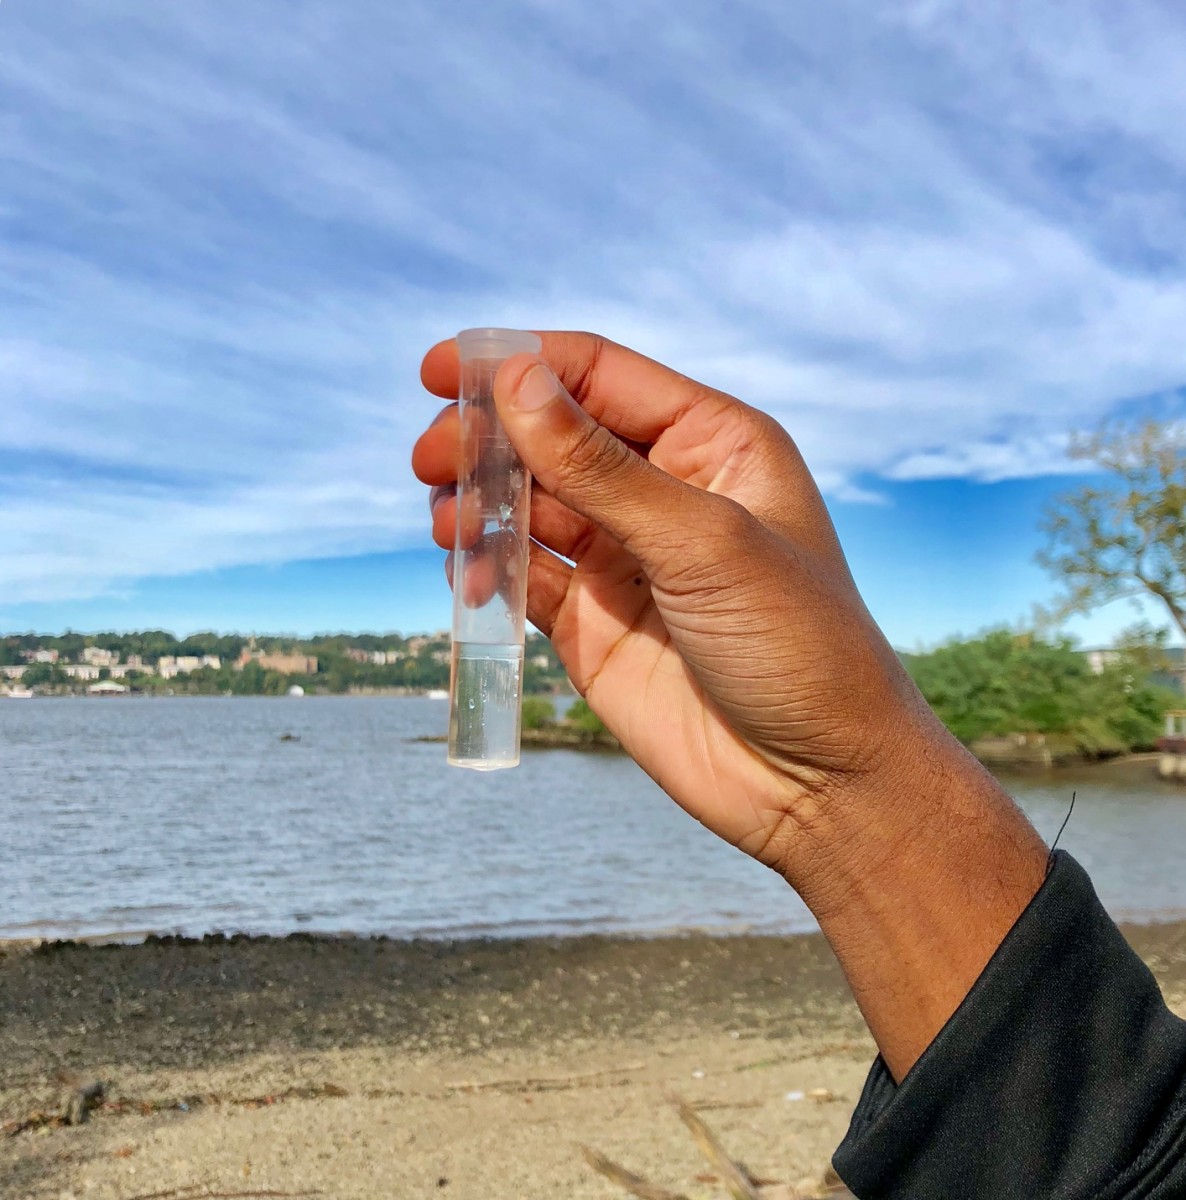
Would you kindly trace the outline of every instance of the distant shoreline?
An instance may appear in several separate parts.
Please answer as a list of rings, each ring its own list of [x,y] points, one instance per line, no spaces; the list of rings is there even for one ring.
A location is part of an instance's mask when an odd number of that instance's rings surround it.
[[[506,934],[469,932],[398,935],[295,929],[283,934],[252,933],[243,931],[213,931],[198,935],[149,930],[127,930],[62,937],[52,936],[0,937],[0,962],[30,955],[44,956],[72,950],[112,952],[142,947],[193,949],[203,947],[282,947],[288,945],[351,945],[387,948],[394,952],[412,952],[421,947],[425,953],[479,951],[492,953],[517,951],[527,946],[558,947],[569,945],[631,945],[639,943],[727,943],[739,940],[779,943],[819,938],[818,927],[780,932],[744,924],[716,927],[704,924],[685,927],[668,927],[652,930],[591,930],[525,934],[511,929]],[[1117,918],[1117,925],[1135,940],[1145,935],[1155,940],[1164,939],[1186,946],[1186,913],[1172,912],[1163,916],[1139,919]],[[1182,975],[1186,987],[1186,964]]]
[[[426,689],[395,687],[385,688],[359,687],[340,692],[310,690],[299,696],[284,694],[181,691],[132,691],[108,694],[96,694],[83,691],[35,692],[32,697],[14,696],[0,690],[0,700],[13,699],[52,699],[124,700],[229,699],[267,699],[271,700],[365,698],[422,698],[443,701],[448,697],[435,694],[442,689]],[[548,691],[528,694],[573,702],[577,697],[576,693],[568,691]]]
[[[995,739],[991,750],[975,743],[968,748],[980,762],[994,772],[1027,775],[1101,769],[1115,769],[1144,764],[1156,764],[1161,754],[1155,750],[1104,757],[1093,757],[1062,749],[1046,753],[1041,745],[1010,747]],[[415,698],[446,702],[439,689],[359,687],[342,692],[310,691],[301,696],[285,695],[179,692],[130,692],[114,695],[90,695],[85,692],[38,693],[31,697],[12,697],[0,692],[0,702],[6,699],[168,700],[187,699],[238,699],[289,701],[303,699]],[[554,729],[523,730],[523,746],[534,749],[571,749],[603,753],[624,753],[619,742],[608,733],[596,734],[562,726]],[[532,694],[557,701],[576,701],[576,692],[553,691]],[[409,740],[424,743],[445,743],[445,735],[424,735]]]

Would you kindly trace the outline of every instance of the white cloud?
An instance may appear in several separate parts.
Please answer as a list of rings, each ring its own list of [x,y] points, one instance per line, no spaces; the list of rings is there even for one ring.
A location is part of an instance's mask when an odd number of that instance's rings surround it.
[[[1034,438],[1021,437],[1015,440],[970,442],[945,450],[925,450],[910,454],[899,461],[886,473],[889,478],[901,481],[966,477],[989,483],[1012,479],[1055,474],[1072,473],[1082,468],[1066,458],[1067,440],[1065,434]]]
[[[942,3],[717,6],[616,0],[596,11],[540,0],[469,6],[267,3],[241,7],[94,3],[0,9],[0,59],[11,101],[0,135],[7,173],[0,258],[0,455],[8,463],[0,590],[7,601],[82,595],[146,575],[392,548],[423,539],[423,499],[406,468],[412,438],[436,406],[418,387],[419,354],[436,338],[477,321],[596,328],[772,410],[796,437],[829,496],[841,502],[885,502],[878,482],[961,476],[985,481],[1066,471],[1065,435],[1135,396],[1174,391],[1186,376],[1186,102],[1177,84],[1186,31],[1175,8],[1083,5],[1069,25],[1053,10]]]

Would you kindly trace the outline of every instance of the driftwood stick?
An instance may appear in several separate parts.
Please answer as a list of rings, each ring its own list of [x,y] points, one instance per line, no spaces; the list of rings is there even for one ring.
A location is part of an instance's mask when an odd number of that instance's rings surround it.
[[[680,1099],[675,1099],[679,1116],[692,1135],[699,1149],[711,1166],[721,1178],[733,1200],[761,1200],[760,1193],[750,1180],[748,1175],[725,1151],[716,1137],[690,1105]]]
[[[582,1145],[581,1150],[586,1161],[592,1169],[640,1200],[688,1200],[682,1193],[673,1192],[651,1183],[616,1164],[592,1148]]]
[[[203,1192],[209,1185],[201,1184],[193,1184],[131,1197],[130,1200],[184,1200]]]
[[[317,1197],[325,1194],[320,1191],[312,1191],[290,1192],[270,1190],[255,1190],[251,1191],[219,1192],[208,1192],[197,1196],[195,1200],[246,1200],[246,1198],[286,1198]]]
[[[316,1197],[324,1195],[319,1191],[307,1191],[293,1192],[270,1190],[258,1190],[227,1192],[219,1192],[207,1190],[210,1185],[199,1184],[132,1196],[128,1200],[246,1200],[246,1198],[286,1198]]]
[[[825,1170],[822,1181],[825,1196],[834,1197],[838,1200],[856,1200],[851,1192],[842,1181],[833,1166],[829,1165]]]
[[[458,1081],[445,1084],[446,1090],[456,1091],[508,1090],[513,1091],[541,1091],[565,1088],[644,1069],[645,1063],[637,1062],[615,1068],[545,1077],[507,1078],[485,1081]]]

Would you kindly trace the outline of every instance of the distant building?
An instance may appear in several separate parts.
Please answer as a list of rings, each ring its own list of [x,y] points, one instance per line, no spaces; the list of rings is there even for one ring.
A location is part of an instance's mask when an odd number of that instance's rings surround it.
[[[207,667],[216,670],[221,667],[221,660],[218,656],[206,655],[199,656],[163,656],[158,660],[157,674],[166,679],[172,679],[181,674],[187,674]]]
[[[1179,691],[1186,693],[1186,647],[1169,647],[1166,652],[1168,662],[1167,671],[1172,677]]]
[[[67,677],[79,680],[98,680],[100,672],[100,667],[89,664],[65,664],[60,668]]]
[[[95,646],[90,646],[83,649],[81,657],[81,662],[101,667],[110,667],[119,662],[119,654],[111,650]]]
[[[110,680],[105,680],[100,682],[90,685],[87,690],[89,694],[98,695],[120,695],[128,692],[128,687]]]
[[[27,664],[18,664],[16,665],[6,665],[0,668],[0,672],[9,679],[18,679],[22,677],[27,669]]]
[[[144,671],[146,668],[141,655],[137,654],[129,654],[126,659],[125,666],[130,670]]]
[[[1092,673],[1096,675],[1102,674],[1107,666],[1111,665],[1118,661],[1120,656],[1119,652],[1113,649],[1092,649],[1083,652],[1085,658]]]
[[[257,650],[245,649],[241,654],[236,664],[236,669],[242,670],[249,662],[255,661],[266,670],[271,670],[283,674],[316,674],[318,667],[318,657],[298,654],[266,653]]]
[[[23,655],[27,661],[37,663],[44,663],[57,664],[59,657],[59,652],[55,649],[24,650]]]
[[[396,663],[406,656],[405,652],[400,650],[375,650],[371,651],[353,648],[346,651],[346,656],[357,663],[381,666]]]
[[[1152,671],[1150,681],[1163,686],[1168,686],[1186,694],[1186,648],[1170,646],[1163,650],[1164,665]],[[1103,648],[1081,651],[1092,673],[1097,675],[1102,674],[1104,670],[1122,660],[1121,652],[1114,649]]]
[[[356,663],[367,665],[385,665],[399,660],[399,651],[369,650],[352,647],[345,650],[345,656]]]

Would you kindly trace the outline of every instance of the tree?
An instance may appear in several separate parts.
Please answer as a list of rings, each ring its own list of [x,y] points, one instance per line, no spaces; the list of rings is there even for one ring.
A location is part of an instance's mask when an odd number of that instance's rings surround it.
[[[583,698],[578,698],[570,707],[566,714],[566,720],[583,732],[594,736],[598,736],[606,732],[606,727]]]
[[[525,696],[522,701],[521,720],[522,728],[528,730],[540,730],[555,724],[555,716],[553,706],[549,700],[539,696]]]
[[[46,663],[34,663],[29,665],[23,674],[22,681],[26,687],[31,687],[59,682],[60,674],[53,665]]]
[[[1049,541],[1037,559],[1067,587],[1057,616],[1084,613],[1122,597],[1155,597],[1167,611],[1181,633],[1186,636],[1186,424],[1151,421],[1105,425],[1094,433],[1073,435],[1069,453],[1072,458],[1095,464],[1110,479],[1106,485],[1088,485],[1059,497],[1048,510],[1041,526]]]
[[[1177,701],[1175,694],[1151,681],[1148,648],[1139,642],[1140,630],[1132,634],[1133,647],[1121,645],[1097,674],[1068,638],[1046,641],[1034,635],[1000,629],[968,641],[951,641],[928,653],[910,656],[909,671],[930,705],[956,737],[968,744],[982,738],[1017,733],[1064,734],[1083,754],[1106,755],[1152,745],[1160,732],[1163,712]]]

